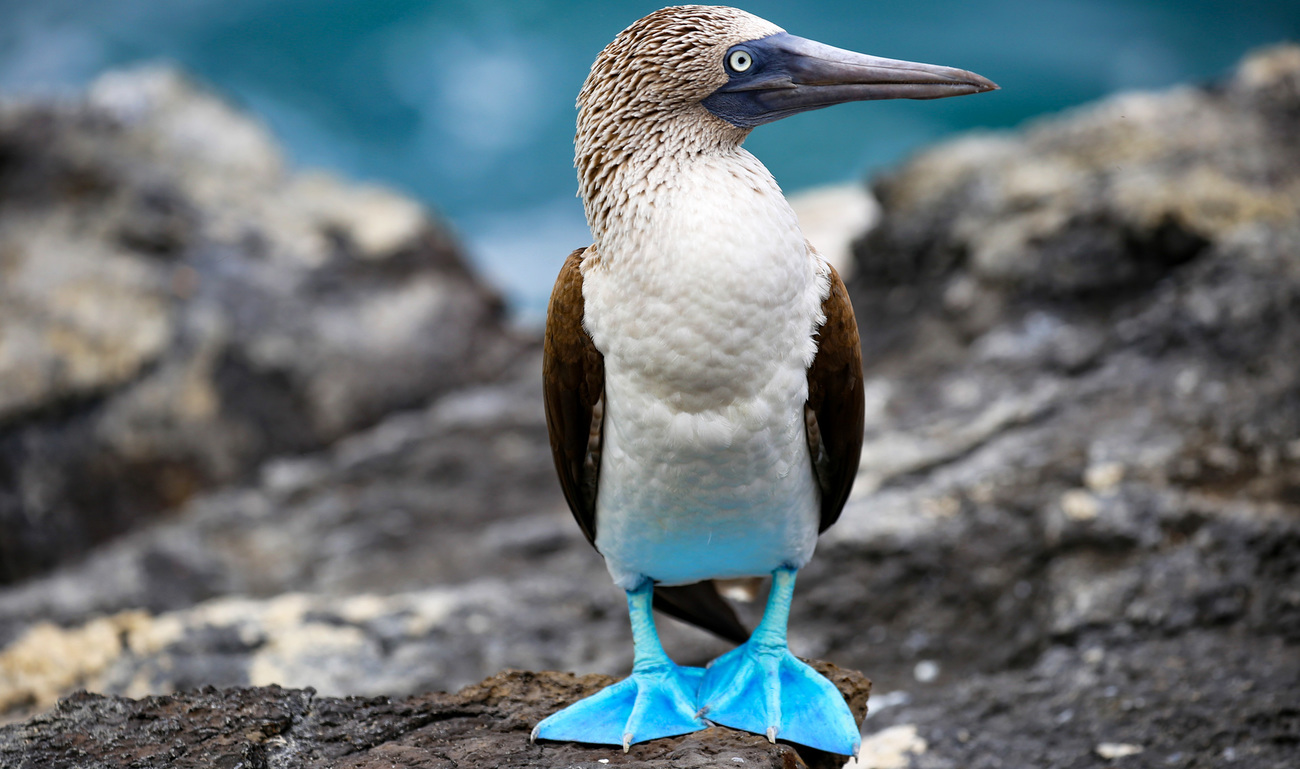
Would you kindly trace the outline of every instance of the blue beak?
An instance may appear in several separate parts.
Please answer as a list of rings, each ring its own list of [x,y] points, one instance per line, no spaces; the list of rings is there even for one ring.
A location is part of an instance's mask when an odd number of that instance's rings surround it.
[[[844,50],[785,33],[781,33],[731,47],[723,58],[730,80],[701,102],[712,113],[737,127],[750,128],[801,112],[853,101],[885,99],[934,99],[998,90],[998,86],[980,75],[953,68],[877,57]]]

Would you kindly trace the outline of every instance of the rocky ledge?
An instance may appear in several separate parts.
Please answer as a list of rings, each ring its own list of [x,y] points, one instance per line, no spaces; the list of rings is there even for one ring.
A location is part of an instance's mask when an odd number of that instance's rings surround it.
[[[53,710],[22,725],[0,728],[0,764],[16,769],[224,767],[250,769],[285,767],[348,767],[352,769],[451,768],[460,766],[535,767],[589,767],[616,766],[673,767],[728,766],[827,769],[843,765],[843,758],[800,747],[769,743],[766,738],[717,726],[694,734],[634,745],[625,753],[617,747],[529,741],[532,726],[550,713],[613,682],[609,676],[507,671],[453,694],[425,694],[402,699],[318,697],[314,691],[269,687],[220,690],[210,687],[174,695],[133,700],[80,692],[60,701]],[[871,683],[859,675],[813,663],[836,682],[859,718],[865,713]]]

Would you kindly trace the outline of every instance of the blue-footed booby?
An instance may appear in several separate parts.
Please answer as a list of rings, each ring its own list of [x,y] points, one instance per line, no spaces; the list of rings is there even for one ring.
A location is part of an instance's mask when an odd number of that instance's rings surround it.
[[[544,355],[545,406],[553,455],[568,506],[629,600],[635,659],[630,677],[541,721],[532,737],[620,745],[691,732],[716,723],[845,755],[857,754],[859,727],[835,686],[789,652],[786,628],[796,572],[810,560],[818,535],[837,520],[852,487],[863,438],[863,378],[858,331],[845,287],[836,272],[804,239],[795,216],[769,171],[740,145],[753,127],[804,111],[850,101],[895,98],[930,99],[994,90],[995,84],[968,71],[863,55],[793,36],[773,24],[732,7],[683,6],[656,11],[623,30],[597,57],[579,95],[574,164],[593,241],[564,262],[549,304]],[[677,666],[665,653],[655,630],[651,604],[741,644],[703,669]],[[768,575],[773,579],[764,616],[751,636],[718,593],[713,580]]]

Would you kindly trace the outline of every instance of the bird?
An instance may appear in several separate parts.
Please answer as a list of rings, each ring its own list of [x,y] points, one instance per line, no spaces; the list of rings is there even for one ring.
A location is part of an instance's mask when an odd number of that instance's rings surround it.
[[[931,99],[995,90],[996,84],[969,71],[859,54],[795,36],[744,10],[716,6],[682,6],[660,9],[631,24],[598,54],[579,94],[574,167],[593,242],[566,257],[549,300],[543,352],[544,403],[553,458],[567,503],[584,535],[603,557],[613,582],[626,593],[633,639],[633,666],[630,676],[543,719],[531,738],[622,745],[684,734],[718,724],[843,755],[857,755],[860,727],[836,687],[789,651],[787,627],[796,574],[811,559],[818,536],[839,518],[854,482],[863,442],[864,382],[858,330],[846,287],[834,268],[807,242],[777,183],[761,162],[740,145],[753,128],[791,115],[854,100]],[[704,669],[674,664],[657,636],[652,608],[660,609],[739,644]],[[763,617],[751,634],[718,592],[717,580],[772,577]]]

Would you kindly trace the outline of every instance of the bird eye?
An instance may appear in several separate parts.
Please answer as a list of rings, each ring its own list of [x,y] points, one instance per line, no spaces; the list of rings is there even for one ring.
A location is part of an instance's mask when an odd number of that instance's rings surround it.
[[[741,49],[732,51],[728,54],[726,62],[728,66],[733,72],[742,73],[750,69],[753,64],[753,57],[748,51]]]

